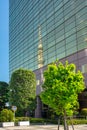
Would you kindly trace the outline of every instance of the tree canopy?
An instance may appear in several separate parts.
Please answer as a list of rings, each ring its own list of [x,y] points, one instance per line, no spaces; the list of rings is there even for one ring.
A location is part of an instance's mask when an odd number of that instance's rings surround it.
[[[0,109],[3,110],[1,109],[5,108],[5,106],[8,101],[9,96],[8,91],[9,93],[8,87],[8,83],[0,81]]]
[[[10,91],[10,101],[11,105],[13,105],[17,106],[18,110],[26,111],[28,108],[31,103],[32,105],[32,102],[35,98],[36,94],[35,96],[36,90],[36,79],[35,74],[30,70],[28,70],[21,68],[13,72],[11,78],[9,87]]]
[[[67,60],[65,63],[65,65],[60,62],[56,63],[49,64],[47,70],[44,71],[44,76],[45,80],[43,86],[43,91],[40,96],[43,103],[48,105],[51,108],[53,108],[57,115],[61,115],[64,116],[66,114],[68,116],[72,115],[75,110],[79,107],[78,98],[78,94],[85,89],[84,88],[84,79],[82,73],[80,71],[76,71],[76,67],[75,64],[69,64]]]

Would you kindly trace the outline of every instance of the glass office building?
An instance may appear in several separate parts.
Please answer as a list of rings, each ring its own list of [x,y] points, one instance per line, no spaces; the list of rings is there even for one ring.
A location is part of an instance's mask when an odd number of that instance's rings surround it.
[[[41,72],[45,69],[46,65],[56,60],[57,59],[61,60],[63,63],[66,59],[67,60],[71,63],[72,62],[76,64],[77,68],[78,69],[79,69],[84,73],[86,86],[87,84],[87,0],[9,0],[9,75],[11,76],[12,72],[16,69],[21,67],[33,70],[36,74],[37,78],[37,96],[40,92],[41,74]],[[41,41],[43,53],[43,66],[44,67],[38,68],[38,56],[39,36],[39,25],[41,28]]]

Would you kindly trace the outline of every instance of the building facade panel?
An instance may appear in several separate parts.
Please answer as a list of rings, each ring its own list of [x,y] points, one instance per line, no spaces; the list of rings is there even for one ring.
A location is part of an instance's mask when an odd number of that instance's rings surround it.
[[[37,60],[38,50],[37,46],[38,46],[38,30],[39,24],[41,27],[42,39],[43,49],[44,65],[46,65],[57,59],[61,59],[77,52],[87,47],[87,16],[86,18],[87,12],[87,0],[83,0],[83,2],[76,0],[47,0],[42,1],[42,0],[13,0],[9,0],[10,5],[9,10],[9,27],[10,29],[9,33],[10,37],[9,38],[9,68],[10,76],[13,71],[14,70],[20,67],[23,67],[34,70],[38,69],[38,64]]]

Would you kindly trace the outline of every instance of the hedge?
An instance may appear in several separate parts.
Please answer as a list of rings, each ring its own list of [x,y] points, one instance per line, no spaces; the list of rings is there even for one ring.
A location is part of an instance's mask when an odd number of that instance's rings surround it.
[[[31,118],[27,117],[16,117],[16,122],[21,121],[28,121],[29,120],[31,124],[39,124],[40,123],[45,124],[43,123],[50,124],[58,124],[58,120],[57,119],[53,120],[49,119],[37,118],[33,118],[29,117]],[[83,124],[87,124],[87,120],[85,119],[75,119],[69,120],[68,118],[67,122],[70,126],[71,124],[71,120],[73,123],[73,125]],[[63,124],[63,120],[60,120],[60,124]]]
[[[72,119],[72,121],[73,125],[86,124],[87,124],[87,120],[85,119]],[[71,125],[71,121],[69,120],[66,122],[70,125]]]

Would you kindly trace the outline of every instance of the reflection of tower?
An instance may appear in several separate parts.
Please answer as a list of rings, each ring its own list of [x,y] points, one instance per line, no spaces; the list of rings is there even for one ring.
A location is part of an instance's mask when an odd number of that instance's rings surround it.
[[[42,39],[41,32],[41,28],[39,25],[39,38],[38,51],[38,68],[40,69],[38,69],[40,72],[40,80],[39,78],[40,82],[40,83],[37,87],[38,92],[37,97],[37,107],[35,111],[35,117],[40,118],[42,117],[42,103],[40,99],[39,94],[41,93],[42,89],[41,84],[42,86],[43,80],[43,67],[42,69],[43,65],[43,52]]]
[[[43,74],[42,70],[43,64],[43,51],[42,40],[41,31],[41,27],[39,25],[39,38],[38,51],[38,68],[40,68],[41,78],[41,84],[43,80]]]
[[[38,51],[38,68],[44,67],[43,66],[43,49],[42,42],[41,31],[41,27],[39,25],[39,38]]]

